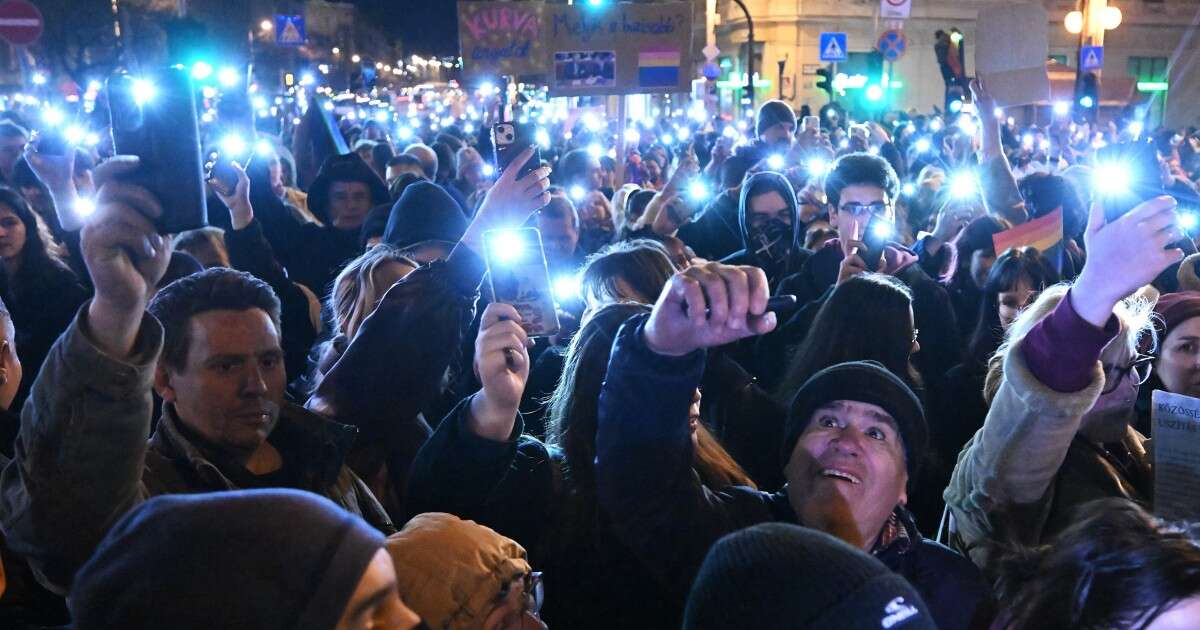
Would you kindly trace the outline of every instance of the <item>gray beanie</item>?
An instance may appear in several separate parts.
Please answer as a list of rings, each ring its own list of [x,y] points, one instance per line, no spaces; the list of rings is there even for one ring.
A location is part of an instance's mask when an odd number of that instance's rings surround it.
[[[758,111],[756,125],[756,136],[760,136],[769,128],[780,123],[790,123],[795,129],[796,119],[793,109],[786,103],[779,100],[771,100],[762,104]]]

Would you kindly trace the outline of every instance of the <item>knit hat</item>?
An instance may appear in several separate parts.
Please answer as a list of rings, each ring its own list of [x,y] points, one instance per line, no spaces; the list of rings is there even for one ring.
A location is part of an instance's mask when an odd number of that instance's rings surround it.
[[[784,454],[785,461],[790,457],[800,436],[811,420],[813,412],[825,404],[839,400],[853,401],[877,405],[890,415],[896,423],[904,446],[909,479],[914,479],[925,450],[928,438],[928,430],[920,400],[902,380],[876,361],[855,361],[834,365],[814,374],[797,392],[791,403],[785,425]]]
[[[383,235],[383,241],[402,249],[422,241],[435,240],[454,243],[460,240],[469,223],[461,208],[443,187],[422,179],[409,185],[392,208]]]
[[[326,224],[330,224],[329,209],[329,189],[334,182],[361,182],[367,185],[371,195],[372,206],[389,202],[387,186],[379,176],[355,153],[341,155],[333,155],[325,160],[308,190],[308,208],[318,220]]]
[[[335,627],[369,563],[384,543],[384,537],[360,519],[320,496],[295,490],[277,489],[158,496],[126,514],[112,529],[77,574],[68,601],[75,628],[170,628],[174,629],[245,628],[285,628],[327,630]]]
[[[683,630],[750,628],[758,630],[920,630],[936,628],[928,609],[914,587],[875,558],[823,532],[787,523],[764,523],[726,535],[711,548],[698,573],[687,602]]]
[[[449,630],[478,628],[504,585],[531,572],[524,548],[489,528],[447,513],[425,513],[415,517],[399,532],[387,537],[386,547],[393,560],[399,580],[399,590],[404,601],[432,628],[443,628]]]
[[[1151,318],[1157,335],[1158,347],[1161,348],[1166,338],[1176,326],[1190,319],[1200,316],[1200,291],[1184,291],[1161,295],[1154,306],[1155,317]]]
[[[766,130],[780,123],[790,123],[794,128],[796,124],[796,119],[793,109],[786,103],[779,100],[770,100],[761,105],[758,112],[755,130],[756,130],[756,135],[761,137]]]

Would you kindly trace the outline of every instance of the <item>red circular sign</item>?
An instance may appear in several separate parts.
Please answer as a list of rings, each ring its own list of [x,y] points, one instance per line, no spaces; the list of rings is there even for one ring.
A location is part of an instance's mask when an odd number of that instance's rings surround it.
[[[0,38],[14,45],[29,45],[36,41],[42,35],[44,23],[42,15],[36,6],[26,0],[6,0],[0,3]]]

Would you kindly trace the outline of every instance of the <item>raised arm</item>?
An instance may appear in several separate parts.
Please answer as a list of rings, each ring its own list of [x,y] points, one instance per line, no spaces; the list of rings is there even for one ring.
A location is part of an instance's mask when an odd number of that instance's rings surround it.
[[[988,213],[1007,220],[1014,225],[1024,223],[1028,218],[1028,213],[1008,161],[1003,150],[999,122],[994,115],[995,102],[980,79],[975,79],[970,85],[981,125],[980,180],[986,209]]]
[[[154,366],[162,345],[162,328],[145,310],[152,290],[165,271],[170,255],[169,241],[157,234],[150,220],[161,213],[160,205],[146,190],[114,181],[114,177],[136,168],[136,158],[114,158],[96,170],[100,186],[98,209],[83,231],[83,252],[97,292],[52,348],[23,409],[21,430],[15,445],[15,456],[0,476],[0,517],[9,547],[28,558],[46,587],[65,593],[74,574],[117,519],[144,498],[141,476],[152,411],[151,390]]]

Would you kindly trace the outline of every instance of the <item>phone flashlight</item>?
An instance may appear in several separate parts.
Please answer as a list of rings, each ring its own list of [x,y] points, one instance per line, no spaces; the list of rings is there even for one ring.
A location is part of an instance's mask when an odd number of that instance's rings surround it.
[[[707,185],[702,180],[693,180],[688,187],[688,196],[694,201],[702,201],[708,198],[709,194]]]
[[[774,170],[779,170],[783,168],[785,164],[785,160],[783,156],[778,154],[772,154],[767,159],[767,165]]]

